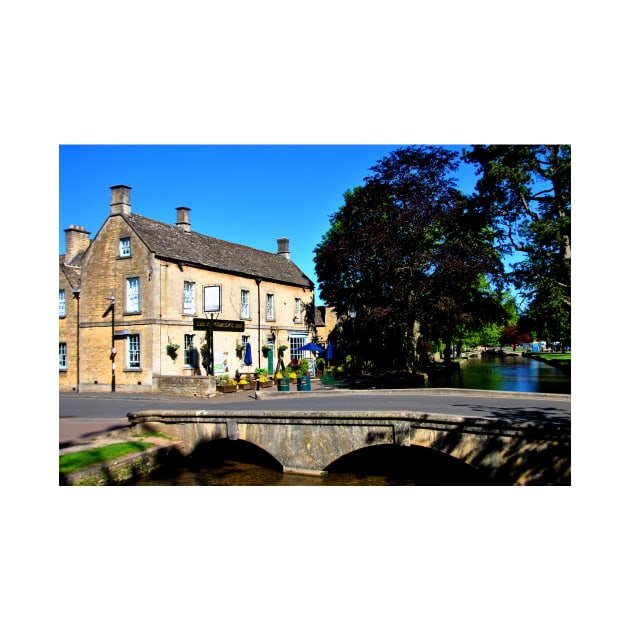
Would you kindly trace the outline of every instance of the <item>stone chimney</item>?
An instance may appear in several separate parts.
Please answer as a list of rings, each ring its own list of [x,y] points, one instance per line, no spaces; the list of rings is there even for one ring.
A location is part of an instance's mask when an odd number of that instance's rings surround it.
[[[186,207],[176,207],[177,214],[177,218],[176,225],[184,231],[189,232],[190,230],[190,222],[189,217],[190,209]]]
[[[90,233],[86,231],[84,227],[80,226],[70,225],[70,227],[64,230],[66,235],[65,242],[65,252],[64,259],[67,264],[78,254],[86,250],[90,243]]]
[[[116,186],[110,186],[111,192],[110,214],[123,214],[127,215],[131,214],[130,193],[131,187],[124,185],[118,185]]]
[[[277,238],[278,251],[278,255],[282,256],[288,260],[290,260],[289,243],[289,238]]]

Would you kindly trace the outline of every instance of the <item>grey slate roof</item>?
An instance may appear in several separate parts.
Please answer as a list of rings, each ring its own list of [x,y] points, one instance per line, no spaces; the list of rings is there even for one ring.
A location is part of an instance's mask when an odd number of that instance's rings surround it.
[[[71,262],[71,264],[66,264],[64,254],[59,255],[59,266],[61,270],[65,275],[72,289],[80,289],[80,266],[84,252],[80,252]]]
[[[185,264],[248,277],[260,277],[264,279],[292,285],[313,288],[314,284],[293,262],[280,255],[225,241],[192,231],[187,232],[178,227],[135,214],[121,215],[142,241],[157,257]]]

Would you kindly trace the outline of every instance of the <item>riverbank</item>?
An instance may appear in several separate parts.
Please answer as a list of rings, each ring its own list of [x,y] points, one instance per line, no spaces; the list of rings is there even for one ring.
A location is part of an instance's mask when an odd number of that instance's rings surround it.
[[[571,371],[571,353],[523,353],[522,356],[535,360],[541,361],[561,370],[565,373],[570,375]]]
[[[59,486],[87,486],[122,485],[147,476],[156,471],[166,463],[180,457],[179,442],[167,436],[132,436],[130,427],[107,432],[93,439],[59,450],[60,456],[90,449],[97,449],[109,445],[130,442],[147,442],[153,445],[142,452],[133,453],[107,461],[96,463],[66,474],[59,472]]]

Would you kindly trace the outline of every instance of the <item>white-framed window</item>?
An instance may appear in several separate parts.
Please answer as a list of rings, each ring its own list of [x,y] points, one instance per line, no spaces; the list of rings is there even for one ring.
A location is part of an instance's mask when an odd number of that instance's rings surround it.
[[[131,334],[127,336],[126,347],[126,367],[129,369],[140,369],[140,334]]]
[[[295,298],[295,314],[294,318],[296,323],[301,323],[303,320],[303,304],[301,299],[299,298]]]
[[[250,319],[250,292],[247,290],[241,290],[241,304],[240,315],[241,319]]]
[[[195,297],[195,283],[188,281],[184,281],[184,299],[183,312],[187,314],[193,314],[196,312]]]
[[[275,303],[273,294],[266,294],[266,320],[268,321],[275,320]]]
[[[301,350],[296,350],[307,343],[307,331],[303,332],[298,332],[290,334],[289,339],[289,345],[290,357],[299,363],[299,360],[305,357],[307,351]]]
[[[66,315],[66,293],[64,289],[60,289],[59,292],[59,317],[65,317]]]
[[[126,308],[126,311],[130,313],[140,312],[139,277],[127,278]]]
[[[119,257],[131,257],[131,246],[130,237],[124,237],[119,239]]]
[[[67,370],[67,344],[64,342],[59,342],[59,370]]]

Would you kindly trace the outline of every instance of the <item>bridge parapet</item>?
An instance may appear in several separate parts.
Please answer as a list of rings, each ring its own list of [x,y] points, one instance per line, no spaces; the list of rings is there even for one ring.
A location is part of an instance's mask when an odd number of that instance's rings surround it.
[[[558,421],[504,420],[407,411],[381,412],[269,411],[264,410],[246,411],[211,410],[191,411],[158,410],[129,413],[129,420],[139,434],[148,428],[162,431],[180,440],[184,454],[191,454],[201,442],[219,439],[242,440],[255,444],[273,456],[282,465],[284,472],[320,474],[337,459],[360,449],[382,445],[391,445],[403,447],[418,446],[433,449],[460,460],[486,473],[489,478],[508,484],[570,484],[570,422]]]

